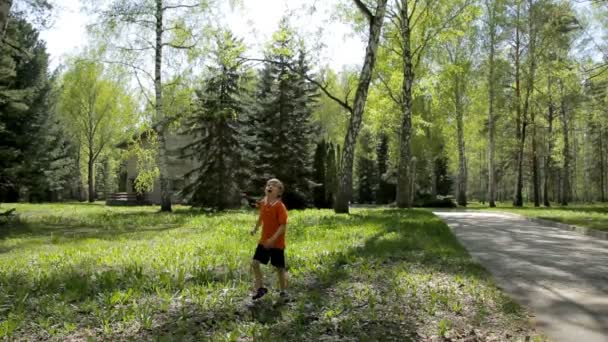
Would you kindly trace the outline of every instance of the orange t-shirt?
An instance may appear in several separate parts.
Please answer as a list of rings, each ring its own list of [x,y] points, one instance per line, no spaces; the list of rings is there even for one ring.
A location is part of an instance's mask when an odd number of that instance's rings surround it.
[[[265,199],[260,202],[260,215],[262,222],[262,236],[260,240],[260,243],[271,238],[274,235],[281,225],[287,224],[287,210],[282,201],[278,200],[273,204],[268,203]],[[273,247],[274,248],[285,249],[285,233],[282,233],[277,239]]]

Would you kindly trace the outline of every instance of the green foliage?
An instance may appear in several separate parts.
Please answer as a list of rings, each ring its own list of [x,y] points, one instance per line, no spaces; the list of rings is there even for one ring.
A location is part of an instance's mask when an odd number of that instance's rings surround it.
[[[298,197],[299,206],[303,205],[301,198],[307,202],[311,200],[312,172],[312,145],[315,127],[312,122],[312,112],[317,96],[317,90],[302,76],[310,72],[306,54],[286,20],[284,18],[266,53],[266,59],[272,61],[266,64],[260,72],[257,88],[254,97],[254,101],[245,123],[251,127],[247,154],[252,166],[252,181],[248,191],[258,193],[269,178],[276,177],[283,181],[286,187],[286,198],[290,196]]]
[[[192,137],[193,141],[184,147],[184,157],[197,160],[199,166],[190,172],[186,177],[194,176],[194,181],[186,186],[182,192],[191,197],[192,204],[199,206],[212,207],[220,210],[239,205],[242,181],[236,178],[237,172],[242,166],[241,159],[242,148],[239,139],[239,120],[243,118],[245,104],[241,95],[244,91],[243,85],[246,72],[242,64],[242,55],[244,51],[244,46],[241,40],[235,38],[229,31],[218,33],[217,46],[214,51],[213,64],[209,69],[202,88],[196,92],[196,101],[193,106],[195,111],[186,121],[185,133]]]
[[[19,17],[12,17],[8,24],[6,39],[11,42],[0,46],[0,201],[40,201],[61,198],[60,192],[65,188],[72,169],[70,165],[72,156],[71,147],[65,137],[65,131],[58,125],[54,110],[56,95],[48,70],[48,57],[44,43],[39,38],[39,34],[26,20]]]
[[[138,118],[138,112],[134,101],[122,80],[98,63],[82,58],[75,58],[69,62],[68,68],[62,76],[58,110],[61,120],[73,142],[79,147],[80,160],[87,168],[87,176],[91,186],[94,175],[94,167],[99,157],[107,154],[116,144],[125,140],[129,135]],[[92,200],[93,194],[89,193],[89,199]]]
[[[373,151],[374,144],[370,130],[362,129],[359,139],[359,150],[357,156],[356,166],[357,182],[357,193],[356,200],[360,203],[375,203],[377,194],[378,183],[377,166],[376,162],[373,157]]]

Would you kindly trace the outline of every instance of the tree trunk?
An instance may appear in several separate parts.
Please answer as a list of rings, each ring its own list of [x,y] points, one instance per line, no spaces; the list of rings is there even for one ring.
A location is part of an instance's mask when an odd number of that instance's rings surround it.
[[[162,76],[161,72],[162,64],[162,57],[163,11],[163,0],[156,0],[156,34],[155,57],[155,79],[154,83],[155,93],[155,106],[158,123],[157,129],[159,149],[158,162],[160,174],[161,207],[161,211],[168,212],[172,211],[171,204],[171,195],[169,191],[168,167],[168,163],[165,132],[167,124],[164,114],[162,96]]]
[[[411,46],[411,34],[408,11],[408,0],[402,0],[399,16],[400,18],[400,33],[403,50],[402,60],[403,64],[402,100],[402,119],[400,132],[400,149],[398,165],[398,175],[396,203],[399,208],[408,208],[412,205],[410,190],[412,188],[410,182],[415,181],[409,177],[410,173],[411,155],[411,130],[412,108],[412,88],[414,77],[414,72],[412,63]]]
[[[603,141],[603,129],[602,124],[600,124],[599,134],[599,138],[600,160],[600,171],[599,169],[600,175],[600,200],[601,202],[605,202],[605,178],[604,180],[605,174],[604,160]]]
[[[88,166],[88,200],[91,204],[95,201],[95,197],[94,176],[94,159],[92,149],[89,149]]]
[[[570,177],[570,157],[569,148],[570,150],[569,141],[569,133],[567,115],[565,106],[565,102],[562,89],[561,107],[560,109],[563,134],[564,145],[563,152],[563,168],[561,176],[561,188],[562,192],[561,197],[561,205],[567,206],[570,198],[570,183],[569,185]],[[563,85],[560,86],[563,88]]]
[[[523,185],[523,152],[525,140],[525,133],[526,123],[524,118],[522,121],[521,94],[520,58],[521,50],[520,26],[519,22],[520,16],[521,4],[518,2],[517,6],[516,19],[517,20],[516,27],[515,54],[514,52],[515,64],[515,87],[516,109],[516,130],[517,145],[516,168],[516,181],[513,202],[513,206],[520,207],[523,205],[522,191]]]
[[[467,175],[466,156],[464,136],[463,109],[462,98],[464,91],[463,80],[459,77],[457,77],[455,90],[456,89],[455,97],[456,102],[457,136],[458,141],[459,163],[458,186],[457,201],[458,205],[465,206],[467,205]]]
[[[539,163],[538,159],[537,136],[537,130],[535,122],[535,115],[534,111],[531,111],[532,135],[532,166],[533,196],[534,206],[539,208],[540,204],[540,186]]]
[[[549,111],[547,120],[548,122],[548,131],[547,133],[548,137],[547,152],[545,158],[544,186],[544,206],[550,207],[549,192],[549,185],[551,181],[552,175],[552,156],[551,158],[553,148],[552,137],[554,114],[554,108],[553,104],[549,98]],[[551,90],[549,85],[549,95]]]
[[[490,207],[497,207],[495,202],[496,196],[495,160],[495,129],[494,106],[495,90],[494,79],[495,65],[494,61],[495,55],[496,33],[496,10],[494,0],[491,5],[487,1],[486,3],[490,18],[489,23],[490,47],[489,62],[488,87],[489,99],[488,122],[488,199]]]
[[[8,24],[8,18],[12,4],[13,0],[0,0],[0,44],[2,43]]]
[[[355,146],[360,127],[368,93],[369,86],[371,82],[372,72],[376,62],[377,53],[382,25],[388,0],[378,0],[375,15],[369,15],[369,37],[363,66],[360,73],[359,82],[355,96],[354,106],[344,143],[340,166],[338,191],[334,207],[335,213],[348,213],[352,189],[352,177]]]

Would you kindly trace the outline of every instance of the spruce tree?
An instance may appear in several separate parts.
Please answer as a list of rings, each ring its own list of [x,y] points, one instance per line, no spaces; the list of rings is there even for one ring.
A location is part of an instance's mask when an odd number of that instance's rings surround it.
[[[240,162],[239,119],[243,112],[243,104],[240,97],[241,91],[241,79],[244,75],[241,56],[244,51],[243,43],[229,32],[223,32],[217,36],[217,45],[213,54],[214,62],[208,69],[208,74],[201,89],[196,90],[196,100],[193,113],[186,121],[185,133],[195,138],[193,142],[184,147],[184,156],[196,159],[198,163],[197,167],[185,176],[188,178],[194,176],[194,181],[186,186],[183,191],[185,195],[191,196],[192,205],[211,207],[219,211],[238,204],[239,185],[235,177]]]
[[[266,59],[272,62],[266,64],[260,74],[255,99],[248,121],[254,128],[251,132],[248,154],[253,156],[252,169],[252,191],[260,192],[268,178],[277,177],[285,184],[286,190],[284,197],[287,206],[293,208],[307,206],[312,200],[312,141],[314,130],[311,118],[314,104],[318,95],[316,89],[303,77],[309,70],[306,54],[300,47],[292,30],[285,19],[281,21],[279,29],[273,36],[273,40],[266,52]]]
[[[14,17],[9,22],[5,38],[12,44],[0,44],[0,201],[33,200],[52,200],[51,191],[60,191],[66,184],[64,180],[70,169],[64,169],[68,151],[68,144],[64,133],[53,118],[52,83],[48,73],[48,56],[44,43],[39,37],[39,33],[24,18]]]

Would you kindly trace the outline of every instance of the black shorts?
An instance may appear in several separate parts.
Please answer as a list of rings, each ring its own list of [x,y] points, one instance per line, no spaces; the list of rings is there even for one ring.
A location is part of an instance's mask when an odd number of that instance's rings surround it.
[[[266,249],[260,244],[258,244],[253,259],[258,261],[263,264],[268,264],[269,260],[274,267],[281,268],[285,269],[285,258],[283,249],[275,248]]]

